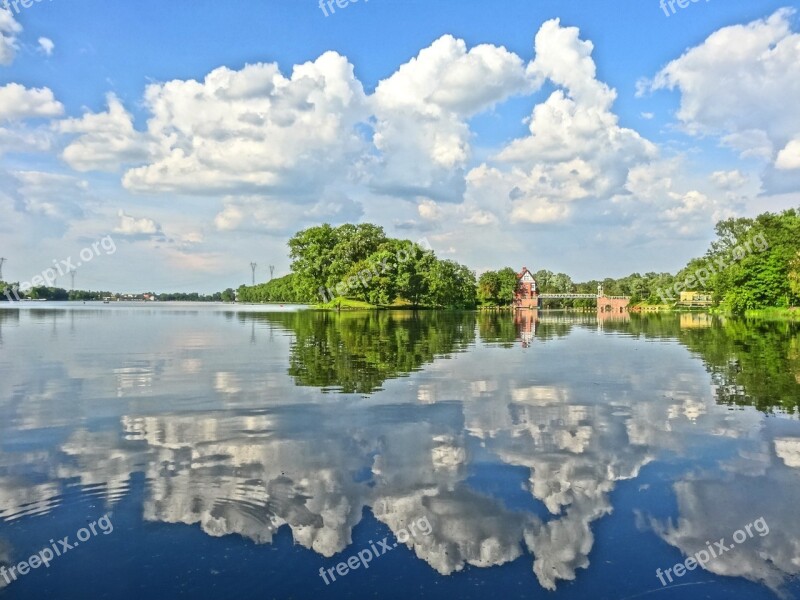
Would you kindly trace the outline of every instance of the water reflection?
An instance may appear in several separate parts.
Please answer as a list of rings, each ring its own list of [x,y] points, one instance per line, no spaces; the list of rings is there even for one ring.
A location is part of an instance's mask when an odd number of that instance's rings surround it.
[[[47,319],[0,313],[3,377],[0,381],[0,519],[8,523],[57,510],[72,487],[112,508],[131,493],[133,476],[142,474],[147,485],[139,509],[147,522],[195,525],[212,537],[237,534],[261,544],[273,543],[280,527],[289,527],[295,543],[329,558],[348,548],[366,507],[394,533],[423,516],[432,524],[433,534],[408,539],[414,554],[443,576],[473,567],[495,567],[525,556],[538,584],[550,590],[592,568],[598,523],[615,512],[614,495],[623,482],[638,480],[647,466],[670,465],[676,515],[643,504],[643,540],[657,535],[664,549],[663,568],[674,563],[666,551],[670,546],[688,554],[762,516],[772,532],[705,566],[708,573],[755,580],[778,592],[799,571],[800,429],[788,412],[799,399],[797,328],[714,321],[690,328],[679,318],[659,316],[599,322],[591,315],[385,313],[336,315],[315,313],[182,316],[65,314]],[[515,491],[479,474],[486,465],[496,474],[512,469],[526,474]],[[762,410],[729,410],[734,405],[753,405]]]
[[[382,312],[337,314],[322,312],[309,319],[308,313],[298,313],[267,315],[268,321],[291,331],[295,337],[291,348],[289,372],[298,385],[311,386],[348,393],[370,393],[379,390],[385,380],[405,375],[434,360],[465,349],[475,338],[475,317],[473,313],[403,312]],[[240,315],[241,319],[256,318],[249,315]]]
[[[690,555],[705,547],[709,539],[712,544],[724,538],[726,547],[734,544],[734,532],[762,517],[768,526],[768,533],[764,535],[764,529],[736,545],[735,549],[725,552],[705,565],[705,569],[719,575],[741,577],[764,584],[783,597],[788,597],[784,588],[784,582],[800,573],[800,514],[796,502],[800,495],[800,478],[796,467],[791,467],[785,460],[775,460],[771,444],[761,442],[745,457],[724,463],[722,472],[697,474],[673,485],[678,502],[680,517],[676,522],[654,522],[654,528],[667,543]],[[797,458],[796,447],[789,457]],[[783,441],[775,440],[776,449]]]

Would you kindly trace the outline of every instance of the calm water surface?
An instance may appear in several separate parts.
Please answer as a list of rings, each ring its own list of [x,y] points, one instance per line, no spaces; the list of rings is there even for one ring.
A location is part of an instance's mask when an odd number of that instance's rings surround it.
[[[0,576],[0,599],[411,598],[800,598],[800,329],[789,325],[717,320],[701,314],[598,321],[595,315],[434,313],[325,314],[284,307],[236,307],[221,305],[49,305],[0,308],[0,562],[8,570],[68,536],[71,549],[8,583]],[[657,575],[721,540],[728,546],[736,546],[663,585]]]

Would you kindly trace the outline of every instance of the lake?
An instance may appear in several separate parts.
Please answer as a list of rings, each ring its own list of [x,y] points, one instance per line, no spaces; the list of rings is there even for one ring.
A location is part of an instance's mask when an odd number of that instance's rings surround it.
[[[599,317],[593,314],[433,312],[322,313],[293,307],[181,304],[29,303],[0,307],[0,564],[0,599],[113,599],[512,598],[800,598],[800,328],[792,324],[725,320],[703,314]]]

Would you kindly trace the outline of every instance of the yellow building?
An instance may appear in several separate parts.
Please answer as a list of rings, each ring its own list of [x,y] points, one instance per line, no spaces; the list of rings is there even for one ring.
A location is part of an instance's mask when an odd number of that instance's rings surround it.
[[[678,304],[682,306],[695,306],[699,307],[710,306],[712,305],[712,295],[694,291],[684,291],[680,293],[680,299]]]

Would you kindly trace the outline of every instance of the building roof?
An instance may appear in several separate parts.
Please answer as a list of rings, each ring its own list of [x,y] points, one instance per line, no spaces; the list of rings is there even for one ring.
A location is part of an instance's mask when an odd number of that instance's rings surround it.
[[[530,274],[532,278],[536,279],[535,278],[533,274],[527,267],[523,267],[521,271],[517,274],[517,278],[518,280],[523,278],[526,273]]]

